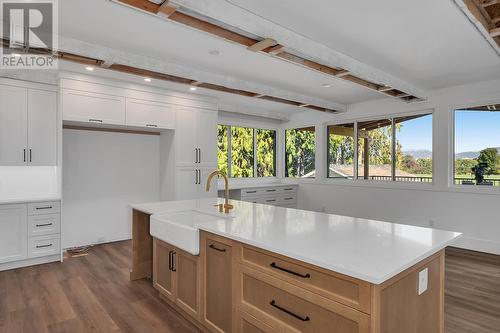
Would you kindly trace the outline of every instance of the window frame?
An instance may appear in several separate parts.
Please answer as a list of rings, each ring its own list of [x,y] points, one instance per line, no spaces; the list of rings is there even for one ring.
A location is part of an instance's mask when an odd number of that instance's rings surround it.
[[[455,192],[466,193],[491,194],[496,195],[500,194],[500,187],[490,186],[467,186],[455,184],[455,157],[456,119],[455,115],[457,110],[480,106],[495,104],[500,104],[500,98],[489,100],[482,100],[461,104],[451,105],[449,111],[448,122],[449,126],[448,149],[449,154],[448,157],[448,173],[447,182],[448,188]]]
[[[436,185],[436,149],[435,145],[436,137],[436,120],[434,108],[430,108],[406,112],[385,114],[367,117],[343,119],[332,122],[323,123],[323,128],[325,135],[323,139],[324,143],[324,149],[325,158],[324,163],[326,167],[323,177],[327,183],[333,183],[349,185],[358,185],[362,184],[376,187],[381,186],[394,188],[419,187],[429,188]],[[358,124],[359,122],[374,121],[381,119],[391,119],[393,125],[392,129],[391,148],[391,169],[392,177],[394,180],[396,164],[395,154],[396,148],[396,129],[394,125],[394,119],[402,117],[413,116],[419,115],[432,115],[432,173],[433,177],[431,182],[414,182],[390,180],[391,181],[381,180],[375,180],[358,178]],[[329,178],[327,173],[328,171],[328,126],[342,125],[347,123],[353,123],[355,135],[354,142],[354,176],[352,179],[344,178]]]
[[[248,179],[272,179],[277,178],[278,172],[277,154],[278,152],[278,133],[279,129],[275,127],[267,126],[263,126],[252,124],[222,121],[217,123],[217,126],[228,126],[228,166],[227,164],[228,172],[228,178],[241,180]],[[251,128],[253,131],[253,177],[232,177],[231,167],[232,157],[232,149],[231,140],[232,138],[231,127]],[[275,131],[274,150],[274,176],[258,177],[257,174],[257,129]]]

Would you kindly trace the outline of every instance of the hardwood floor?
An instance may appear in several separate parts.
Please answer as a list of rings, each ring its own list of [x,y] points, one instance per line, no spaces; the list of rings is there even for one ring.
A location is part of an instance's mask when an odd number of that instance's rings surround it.
[[[149,332],[184,333],[199,332],[197,328],[191,324],[161,300],[148,281],[129,282],[129,271],[131,250],[130,241],[102,245],[92,248],[87,256],[66,259],[64,263],[56,263],[0,272],[0,332],[25,332],[30,333],[51,332]],[[449,249],[447,253],[446,276],[446,333],[500,333],[500,257],[456,249]]]

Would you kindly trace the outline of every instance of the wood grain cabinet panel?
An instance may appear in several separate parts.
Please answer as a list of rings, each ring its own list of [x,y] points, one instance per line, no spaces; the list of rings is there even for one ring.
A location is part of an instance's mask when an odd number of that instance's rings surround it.
[[[242,311],[249,312],[256,318],[273,326],[282,324],[285,331],[290,331],[310,333],[369,333],[370,325],[370,319],[368,315],[343,305],[329,301],[323,301],[316,295],[303,290],[266,275],[250,270],[244,270],[241,277],[242,285]]]
[[[276,330],[269,326],[258,320],[252,316],[246,313],[242,312],[240,316],[239,325],[239,333],[277,333],[281,331]]]
[[[371,285],[366,282],[345,276],[290,259],[262,250],[246,246],[242,247],[242,262],[246,265],[262,271],[299,286],[335,301],[350,306],[366,313],[370,313]]]
[[[204,323],[215,332],[232,332],[233,303],[232,286],[233,271],[232,258],[232,247],[226,244],[208,238],[204,243],[205,258],[204,275]]]
[[[172,263],[172,254],[174,251],[174,247],[155,238],[153,241],[153,286],[163,295],[171,301],[175,301],[174,288],[174,273],[171,269]]]

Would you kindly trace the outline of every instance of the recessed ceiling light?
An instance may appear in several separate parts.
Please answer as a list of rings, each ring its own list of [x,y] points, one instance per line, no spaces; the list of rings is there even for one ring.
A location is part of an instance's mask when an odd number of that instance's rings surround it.
[[[144,81],[147,82],[151,82],[152,81],[151,78],[144,78]]]
[[[208,51],[209,54],[213,56],[217,56],[220,55],[221,52],[220,51],[215,49],[212,49]]]
[[[94,68],[90,66],[87,66],[85,69],[88,71],[94,71]]]
[[[331,87],[331,84],[326,83],[321,85],[323,86],[321,87],[327,88]]]
[[[197,88],[194,86],[190,86],[190,90],[192,91],[196,91]]]

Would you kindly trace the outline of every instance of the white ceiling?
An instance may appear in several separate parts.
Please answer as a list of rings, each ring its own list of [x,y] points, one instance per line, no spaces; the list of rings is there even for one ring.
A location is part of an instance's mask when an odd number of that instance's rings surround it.
[[[279,0],[225,0],[265,18],[367,64],[428,90],[437,89],[469,83],[500,78],[500,58],[452,0],[394,0],[372,1],[318,0],[301,1]]]
[[[226,0],[260,16],[358,60],[425,89],[430,90],[490,79],[500,78],[500,58],[451,0],[397,0],[371,1],[319,0],[302,1],[294,0]],[[342,104],[349,104],[386,97],[368,89],[290,64],[263,54],[249,52],[243,47],[106,0],[65,0],[59,2],[59,29],[62,36],[76,39],[128,52],[228,76]],[[220,93],[222,105],[236,109],[254,108],[261,111],[272,105],[278,111],[293,113],[298,109],[280,104],[270,104]],[[220,50],[220,55],[214,57],[208,53],[212,49]],[[321,87],[326,83],[331,84],[330,88]]]

